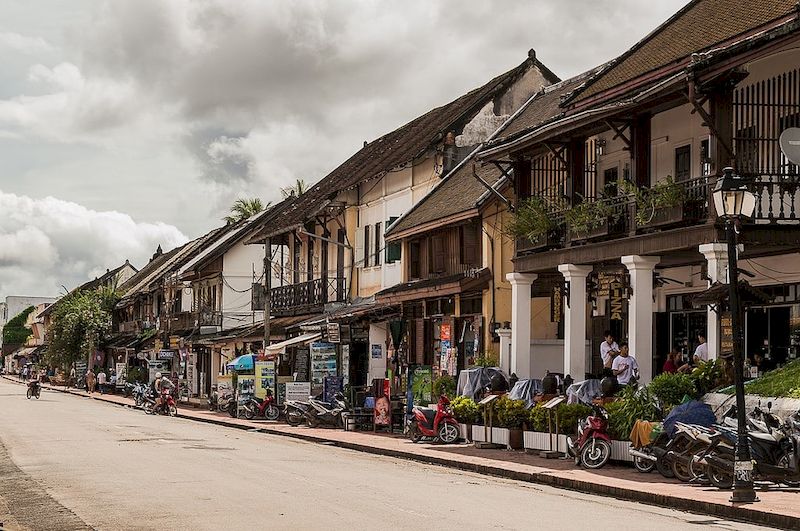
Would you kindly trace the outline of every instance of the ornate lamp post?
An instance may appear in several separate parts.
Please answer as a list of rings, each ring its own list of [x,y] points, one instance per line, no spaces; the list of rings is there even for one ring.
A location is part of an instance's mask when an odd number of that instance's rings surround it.
[[[732,168],[725,168],[713,191],[713,198],[717,214],[725,224],[728,252],[729,298],[733,336],[733,354],[735,389],[737,412],[738,435],[735,455],[733,493],[730,502],[745,503],[758,501],[754,489],[752,474],[752,463],[746,421],[743,364],[743,342],[742,319],[739,295],[737,260],[737,238],[742,218],[752,217],[755,207],[755,195],[749,190],[745,180],[734,174]]]

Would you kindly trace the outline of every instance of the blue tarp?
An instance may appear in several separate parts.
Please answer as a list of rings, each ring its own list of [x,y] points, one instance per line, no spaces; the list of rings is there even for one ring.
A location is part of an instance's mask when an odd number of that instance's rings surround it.
[[[524,400],[527,408],[534,406],[534,396],[543,391],[542,381],[540,379],[518,380],[509,393],[509,398],[519,400]]]
[[[694,400],[675,407],[667,416],[663,424],[665,429],[670,437],[674,436],[676,429],[676,422],[688,424],[694,424],[706,427],[709,427],[716,422],[716,418],[710,406],[707,404]]]
[[[230,369],[238,371],[250,371],[254,370],[254,357],[251,353],[246,355],[243,355],[236,358],[226,366]]]

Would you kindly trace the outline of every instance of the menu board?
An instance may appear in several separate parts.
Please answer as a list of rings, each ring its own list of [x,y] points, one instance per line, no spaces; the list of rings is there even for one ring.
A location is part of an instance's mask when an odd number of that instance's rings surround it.
[[[720,318],[720,357],[727,358],[733,355],[733,345],[734,337],[731,313],[729,312],[723,312]]]
[[[325,342],[316,342],[311,344],[311,361],[312,365],[311,369],[312,375],[311,381],[313,386],[322,386],[325,376],[336,376],[337,372],[336,355],[336,348],[334,344]]]
[[[308,363],[309,359],[309,349],[306,347],[296,349],[294,372],[296,373],[296,381],[308,381],[309,377]]]
[[[275,367],[275,362],[271,360],[267,361],[261,360],[257,360],[254,365],[255,379],[255,396],[261,399],[265,398],[267,389],[271,390],[274,394],[275,390],[275,378],[276,374]]]
[[[311,393],[311,386],[310,382],[287,382],[284,384],[285,390],[285,400],[307,402]]]

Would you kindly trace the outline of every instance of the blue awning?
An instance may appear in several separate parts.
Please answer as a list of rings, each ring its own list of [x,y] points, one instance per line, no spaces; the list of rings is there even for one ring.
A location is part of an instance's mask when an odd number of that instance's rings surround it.
[[[236,358],[231,362],[227,366],[228,369],[239,371],[250,371],[254,370],[254,357],[251,353],[246,355],[243,355]]]

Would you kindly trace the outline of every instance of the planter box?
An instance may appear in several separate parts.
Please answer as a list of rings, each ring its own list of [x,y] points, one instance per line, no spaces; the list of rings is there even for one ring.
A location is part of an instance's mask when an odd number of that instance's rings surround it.
[[[569,241],[581,241],[608,235],[609,233],[609,222],[607,221],[597,227],[584,231],[577,231],[569,230]]]
[[[472,425],[468,424],[463,424],[459,423],[460,438],[468,442],[472,441]]]
[[[481,425],[472,425],[472,435],[471,440],[474,442],[486,442],[487,440],[485,426]]]
[[[525,431],[524,434],[524,448],[532,450],[551,450],[549,433]],[[615,461],[632,462],[633,460],[629,453],[631,445],[630,441],[620,441],[614,440],[612,443],[611,459]],[[554,440],[554,449],[565,454],[567,450],[567,435],[558,435],[557,440]]]
[[[492,427],[492,438],[490,442],[494,443],[509,446],[509,437],[510,439],[509,429],[505,428],[500,428]]]
[[[516,244],[517,252],[522,252],[522,253],[551,248],[561,246],[563,235],[563,226],[560,229],[552,230],[533,239],[525,238],[518,238]]]
[[[637,228],[654,228],[666,225],[669,225],[681,222],[684,218],[683,205],[678,204],[677,206],[656,209],[651,220],[647,223],[641,224],[637,222]]]

